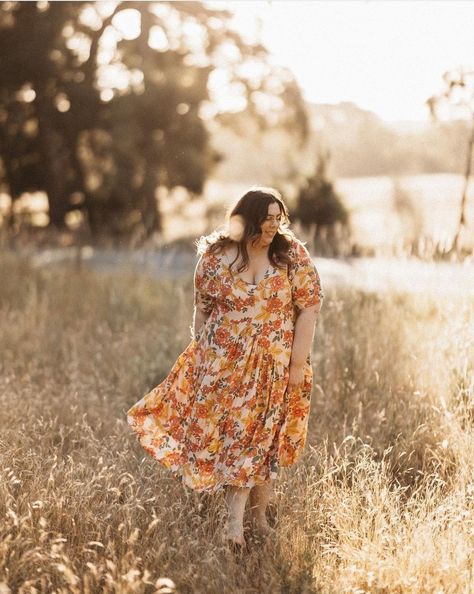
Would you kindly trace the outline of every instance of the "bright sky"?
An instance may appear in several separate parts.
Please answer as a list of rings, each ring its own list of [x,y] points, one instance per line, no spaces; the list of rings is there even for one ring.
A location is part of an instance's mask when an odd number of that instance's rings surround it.
[[[386,120],[409,120],[428,121],[428,111],[424,103],[428,97],[441,91],[443,87],[442,75],[446,70],[462,66],[474,68],[474,1],[440,0],[436,1],[400,0],[337,1],[333,0],[243,0],[219,2],[236,13],[239,30],[256,30],[261,22],[262,41],[274,56],[276,62],[291,68],[304,92],[306,99],[318,103],[336,103],[350,101],[365,109],[373,111]]]

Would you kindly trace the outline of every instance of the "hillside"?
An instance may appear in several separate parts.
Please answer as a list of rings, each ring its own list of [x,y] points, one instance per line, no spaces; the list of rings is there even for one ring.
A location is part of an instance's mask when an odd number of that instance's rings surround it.
[[[464,165],[468,131],[467,124],[461,121],[437,123],[385,122],[372,112],[360,108],[352,103],[344,102],[337,105],[323,104],[307,104],[311,126],[311,134],[306,151],[300,151],[288,134],[274,130],[261,134],[245,113],[238,113],[227,119],[231,127],[224,127],[215,122],[211,129],[214,147],[225,157],[212,176],[219,181],[268,184],[291,179],[298,172],[310,172],[313,166],[314,156],[320,149],[329,149],[331,156],[331,174],[335,177],[352,177],[386,175],[411,175],[437,173],[462,173]]]

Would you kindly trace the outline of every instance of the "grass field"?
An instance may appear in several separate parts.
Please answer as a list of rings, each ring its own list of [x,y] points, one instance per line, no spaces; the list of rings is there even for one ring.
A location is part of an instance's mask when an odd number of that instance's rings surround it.
[[[25,262],[5,259],[0,262],[0,592],[136,592],[384,594],[466,594],[474,590],[474,300],[443,293],[366,295],[362,290],[327,289],[314,344],[314,388],[307,448],[298,465],[282,469],[268,513],[278,535],[271,541],[250,540],[250,552],[243,558],[233,556],[218,543],[224,505],[222,496],[206,496],[185,489],[141,449],[124,419],[127,408],[164,377],[190,339],[192,280],[155,280],[125,272],[100,273],[67,268],[33,269]]]

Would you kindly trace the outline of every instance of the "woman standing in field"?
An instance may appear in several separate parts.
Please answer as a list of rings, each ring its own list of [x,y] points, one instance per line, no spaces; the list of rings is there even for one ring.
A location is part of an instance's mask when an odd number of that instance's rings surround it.
[[[139,400],[127,413],[127,420],[138,436],[143,448],[166,467],[187,486],[197,491],[215,492],[223,488],[229,516],[224,537],[233,543],[244,545],[243,517],[248,496],[256,526],[263,534],[272,531],[266,520],[266,509],[278,468],[295,463],[305,445],[312,387],[311,349],[316,321],[323,299],[319,274],[306,248],[289,228],[288,210],[279,193],[271,188],[251,189],[241,197],[230,212],[228,230],[203,237],[197,242],[199,258],[194,275],[194,310],[192,340],[178,358],[165,380]]]

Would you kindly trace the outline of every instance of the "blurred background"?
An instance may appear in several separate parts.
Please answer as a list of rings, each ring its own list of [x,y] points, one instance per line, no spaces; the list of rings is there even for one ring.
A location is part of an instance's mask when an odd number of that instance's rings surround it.
[[[474,56],[472,38],[474,8],[471,2],[92,2],[37,2],[0,2],[0,239],[3,249],[23,250],[80,248],[80,258],[92,257],[95,249],[138,249],[157,252],[175,246],[192,253],[194,239],[224,223],[225,209],[251,185],[269,185],[280,189],[289,206],[294,228],[319,256],[331,258],[387,256],[458,260],[473,257],[474,190],[470,180],[474,135]]]

